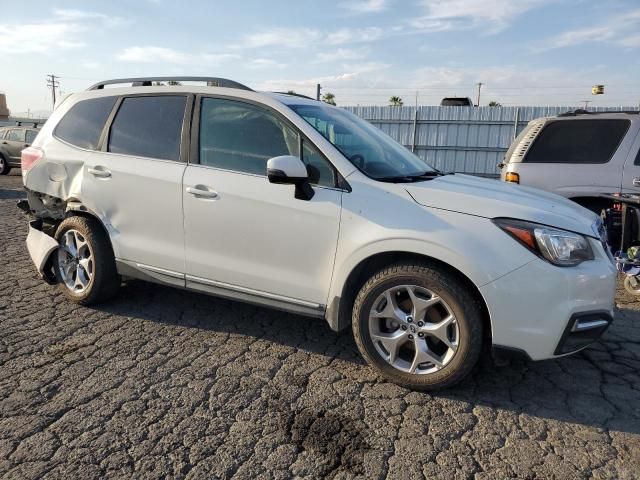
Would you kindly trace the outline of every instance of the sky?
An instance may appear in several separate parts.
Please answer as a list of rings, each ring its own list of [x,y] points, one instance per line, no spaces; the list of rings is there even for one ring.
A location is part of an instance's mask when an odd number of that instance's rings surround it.
[[[583,105],[587,99],[591,106],[637,106],[640,102],[640,0],[339,0],[335,1],[185,0],[92,1],[40,0],[18,1],[0,0],[0,91],[6,93],[8,105],[14,115],[51,110],[51,93],[46,84],[46,74],[59,75],[61,95],[84,89],[97,81],[121,77],[186,75],[226,77],[260,90],[293,91],[315,97],[316,84],[321,83],[323,93],[332,92],[338,105],[385,105],[391,96],[400,96],[406,104],[435,105],[445,96],[477,96],[477,83],[482,82],[481,105],[493,100],[505,105]],[[605,95],[592,96],[591,85],[605,84]]]

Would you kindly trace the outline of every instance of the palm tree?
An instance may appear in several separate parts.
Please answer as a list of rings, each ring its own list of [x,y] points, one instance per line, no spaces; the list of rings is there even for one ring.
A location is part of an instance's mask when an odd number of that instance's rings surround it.
[[[403,101],[401,98],[401,97],[396,96],[392,96],[391,98],[390,96],[389,102],[391,106],[403,106]]]
[[[335,99],[335,95],[333,93],[327,92],[322,97],[322,101],[331,105],[336,105]]]
[[[287,93],[289,95],[296,95],[296,92],[293,90],[288,90]]]
[[[503,106],[498,102],[496,101],[493,101],[489,102],[488,106],[493,107],[499,107]]]

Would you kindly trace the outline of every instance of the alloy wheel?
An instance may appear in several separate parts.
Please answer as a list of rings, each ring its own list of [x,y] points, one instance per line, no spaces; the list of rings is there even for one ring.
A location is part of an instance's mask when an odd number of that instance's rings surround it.
[[[94,268],[93,253],[91,247],[84,236],[78,230],[70,229],[65,232],[59,240],[58,259],[58,272],[61,279],[68,289],[77,294],[81,294],[88,288],[94,273]]]
[[[418,374],[429,374],[442,369],[452,360],[457,350],[460,333],[457,321],[450,306],[440,297],[426,288],[413,285],[401,285],[389,288],[379,295],[374,302],[369,315],[369,334],[377,352],[391,366],[405,373]]]

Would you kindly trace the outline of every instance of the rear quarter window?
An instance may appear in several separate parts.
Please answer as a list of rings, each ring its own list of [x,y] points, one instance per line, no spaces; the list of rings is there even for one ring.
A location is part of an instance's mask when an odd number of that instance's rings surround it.
[[[54,133],[55,136],[77,147],[94,150],[97,148],[101,133],[105,123],[116,101],[116,97],[111,96],[85,100],[76,103],[64,116],[55,128]]]
[[[527,163],[601,164],[609,162],[623,139],[630,125],[630,121],[622,119],[591,119],[585,120],[554,121],[548,124],[537,137],[523,161]]]

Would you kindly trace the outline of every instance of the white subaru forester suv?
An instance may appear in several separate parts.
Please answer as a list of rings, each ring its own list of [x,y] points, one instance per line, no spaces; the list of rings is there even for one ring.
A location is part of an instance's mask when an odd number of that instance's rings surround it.
[[[87,305],[114,297],[123,277],[142,279],[326,319],[331,329],[340,330],[351,324],[358,347],[366,360],[387,379],[409,387],[423,389],[450,386],[465,377],[476,363],[483,346],[519,351],[535,361],[578,351],[597,339],[612,321],[616,274],[597,215],[557,195],[501,182],[436,171],[379,130],[349,112],[302,96],[257,92],[230,80],[193,77],[167,78],[109,80],[66,98],[55,110],[32,145],[22,152],[22,174],[29,199],[20,206],[36,218],[31,221],[26,244],[39,272],[49,283],[57,283],[70,300]],[[151,85],[170,80],[183,81],[182,85]]]

